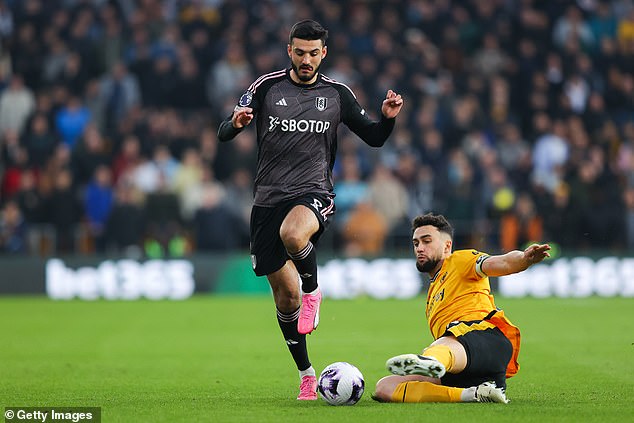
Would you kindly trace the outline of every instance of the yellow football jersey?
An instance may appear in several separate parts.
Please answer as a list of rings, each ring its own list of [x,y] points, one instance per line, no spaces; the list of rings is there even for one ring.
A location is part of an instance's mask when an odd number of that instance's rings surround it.
[[[505,317],[503,312],[499,309],[491,318],[490,314],[497,309],[490,291],[490,285],[488,277],[482,272],[481,265],[488,255],[475,250],[457,250],[445,259],[441,268],[432,279],[428,291],[426,309],[426,315],[433,338],[437,339],[445,334],[450,323],[460,321],[477,321],[482,320],[489,316],[490,318],[477,325],[472,325],[469,330],[483,330],[489,328],[498,327],[513,344],[513,357],[507,369],[507,377],[514,375],[518,369],[517,358],[519,351],[519,330]],[[453,333],[458,336],[464,333]]]

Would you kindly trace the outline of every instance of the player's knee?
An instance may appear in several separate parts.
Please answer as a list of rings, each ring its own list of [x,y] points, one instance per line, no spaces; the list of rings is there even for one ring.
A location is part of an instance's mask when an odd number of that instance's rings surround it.
[[[280,237],[287,251],[294,253],[299,251],[303,249],[308,243],[308,239],[304,235],[294,228],[283,226],[280,230]]]
[[[376,385],[372,398],[378,401],[383,402],[392,402],[392,396],[394,392],[395,384],[393,380],[395,378],[392,376],[386,376],[379,380]]]

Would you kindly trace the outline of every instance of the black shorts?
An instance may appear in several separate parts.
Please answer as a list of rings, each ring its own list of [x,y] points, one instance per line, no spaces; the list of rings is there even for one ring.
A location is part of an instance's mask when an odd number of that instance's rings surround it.
[[[334,196],[319,194],[309,194],[289,200],[274,207],[267,207],[253,206],[250,223],[251,243],[250,249],[253,268],[257,276],[268,275],[280,269],[289,259],[286,249],[280,237],[280,228],[283,221],[292,208],[298,205],[304,205],[313,211],[319,222],[319,231],[312,236],[311,241],[314,245],[329,224],[335,211]]]
[[[464,346],[467,356],[467,366],[461,373],[455,374],[446,373],[441,379],[442,385],[465,388],[478,385],[487,381],[495,381],[497,387],[506,389],[506,368],[512,356],[512,344],[497,327],[480,330],[473,330],[455,337]],[[459,322],[460,326],[479,322]],[[446,332],[446,335],[455,336],[454,332]]]

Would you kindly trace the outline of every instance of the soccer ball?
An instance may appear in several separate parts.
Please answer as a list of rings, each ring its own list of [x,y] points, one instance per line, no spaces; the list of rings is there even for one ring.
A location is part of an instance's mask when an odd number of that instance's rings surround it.
[[[360,400],[363,394],[365,385],[362,373],[352,364],[345,362],[337,362],[329,365],[321,372],[318,382],[318,390],[324,401],[331,405],[354,405]]]

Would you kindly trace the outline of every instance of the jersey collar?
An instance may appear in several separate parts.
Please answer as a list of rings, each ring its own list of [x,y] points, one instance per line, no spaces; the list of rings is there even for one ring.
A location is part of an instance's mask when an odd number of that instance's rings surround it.
[[[288,68],[286,71],[286,75],[288,80],[294,85],[301,88],[306,89],[310,89],[314,87],[321,79],[321,73],[319,72],[318,71],[317,76],[316,81],[310,84],[301,84],[296,82],[291,78],[290,73],[292,69],[293,68]]]

